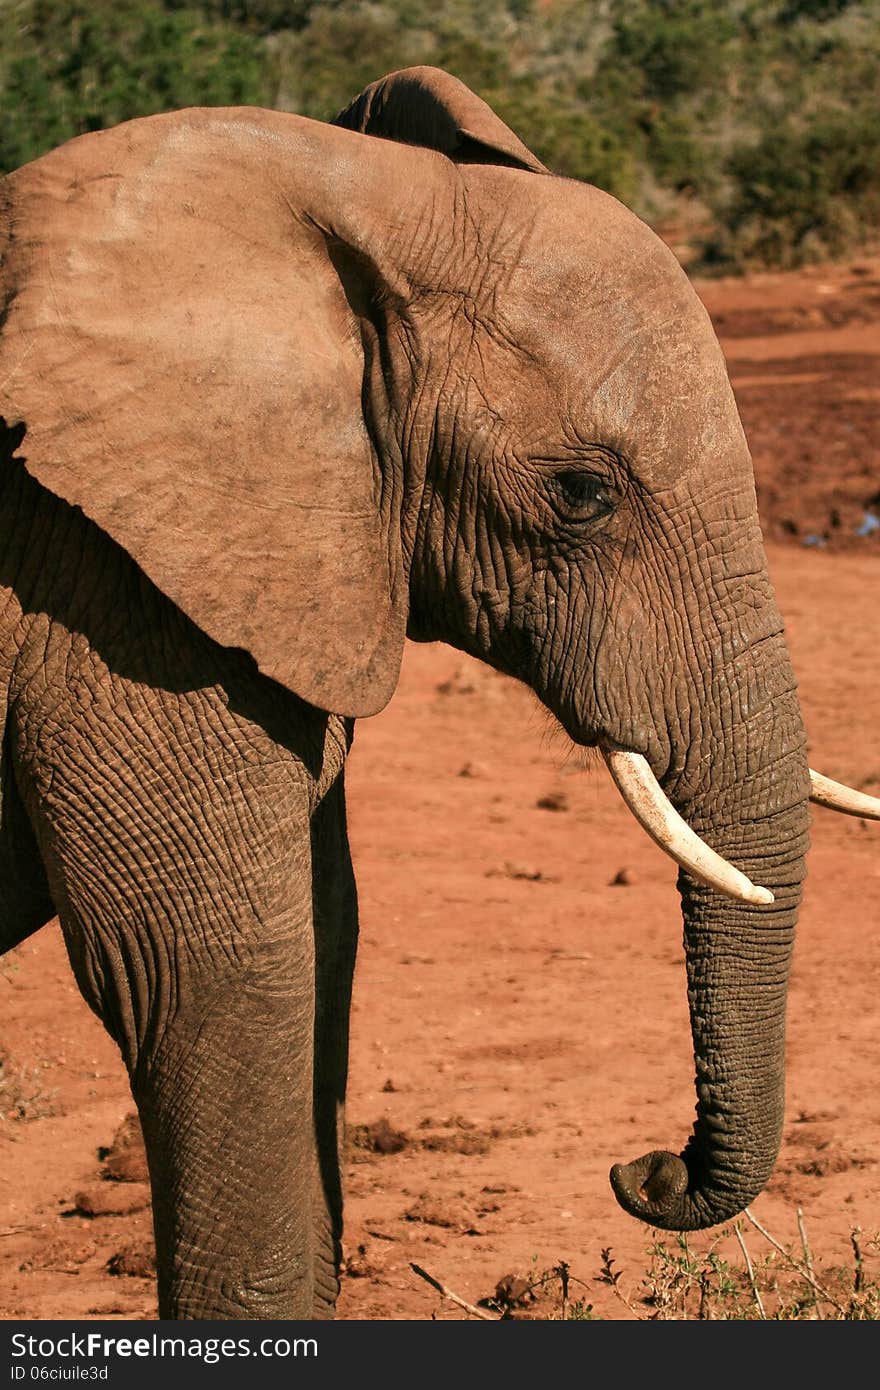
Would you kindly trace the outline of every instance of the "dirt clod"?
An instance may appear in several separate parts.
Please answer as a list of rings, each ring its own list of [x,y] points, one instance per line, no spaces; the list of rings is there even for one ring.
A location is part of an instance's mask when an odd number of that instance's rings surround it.
[[[496,1285],[494,1293],[491,1301],[502,1310],[509,1310],[524,1307],[535,1301],[534,1294],[532,1290],[530,1280],[524,1276],[513,1273],[509,1273],[501,1278]]]
[[[109,1149],[101,1152],[104,1160],[101,1172],[104,1177],[111,1180],[123,1182],[149,1182],[149,1176],[139,1116],[134,1112],[130,1112],[123,1120],[115,1133]]]
[[[470,1209],[461,1205],[428,1195],[423,1195],[404,1212],[405,1221],[456,1231],[461,1234],[476,1233],[474,1214]]]
[[[488,878],[497,877],[503,877],[515,880],[542,883],[549,883],[557,881],[535,865],[511,861],[505,861],[502,867],[487,870],[484,876]]]
[[[143,1183],[128,1183],[100,1182],[78,1192],[73,1201],[74,1210],[79,1214],[91,1217],[126,1215],[149,1208],[151,1200],[149,1186]]]
[[[156,1273],[155,1253],[150,1245],[127,1245],[112,1255],[105,1265],[108,1274],[119,1277],[154,1278]]]
[[[409,1141],[406,1134],[394,1128],[388,1118],[384,1116],[372,1123],[353,1126],[349,1132],[349,1142],[352,1148],[367,1152],[386,1155],[401,1152],[407,1145]]]
[[[489,770],[485,764],[476,760],[469,760],[461,766],[457,774],[458,777],[466,779],[482,779],[488,776]]]

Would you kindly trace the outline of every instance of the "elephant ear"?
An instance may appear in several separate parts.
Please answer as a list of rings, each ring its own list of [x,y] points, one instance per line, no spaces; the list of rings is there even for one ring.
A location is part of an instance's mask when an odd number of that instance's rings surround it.
[[[356,717],[377,712],[389,700],[398,676],[407,619],[407,591],[391,494],[375,457],[362,413],[364,358],[359,325],[330,257],[345,233],[330,232],[336,193],[355,223],[365,178],[360,137],[277,112],[201,110],[150,118],[77,139],[0,181],[0,415],[27,428],[19,449],[29,472],[58,496],[79,507],[125,549],[159,588],[220,644],[249,649],[263,672],[318,707]]]
[[[487,104],[455,77],[437,68],[418,66],[395,72],[370,85],[335,118],[334,124],[363,133],[429,148],[444,154],[456,162],[496,164],[525,169],[537,173],[549,172]]]

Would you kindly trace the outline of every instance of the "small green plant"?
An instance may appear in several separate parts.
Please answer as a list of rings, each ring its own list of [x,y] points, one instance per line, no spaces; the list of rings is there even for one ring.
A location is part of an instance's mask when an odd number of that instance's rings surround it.
[[[656,1319],[729,1319],[741,1316],[737,1308],[750,1288],[746,1277],[738,1271],[733,1270],[714,1248],[702,1254],[692,1253],[686,1234],[679,1234],[672,1249],[664,1241],[656,1241],[648,1248],[649,1268],[642,1281],[644,1292],[642,1300],[649,1312],[647,1316]]]

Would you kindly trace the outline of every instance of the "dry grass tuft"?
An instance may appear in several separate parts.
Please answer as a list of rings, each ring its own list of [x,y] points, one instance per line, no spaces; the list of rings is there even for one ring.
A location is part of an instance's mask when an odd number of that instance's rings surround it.
[[[880,1232],[867,1237],[859,1226],[850,1230],[851,1264],[825,1268],[810,1248],[803,1213],[798,1209],[799,1248],[795,1251],[780,1242],[747,1210],[744,1219],[719,1230],[705,1250],[693,1251],[686,1234],[658,1238],[652,1228],[645,1271],[633,1281],[625,1281],[610,1247],[601,1251],[599,1272],[589,1281],[575,1276],[565,1260],[535,1273],[531,1277],[505,1276],[492,1296],[479,1300],[479,1310],[461,1299],[438,1280],[418,1270],[441,1295],[472,1315],[500,1319],[601,1320],[588,1296],[594,1284],[607,1286],[635,1320],[880,1320]],[[753,1253],[746,1241],[747,1224],[765,1245],[761,1253]],[[742,1264],[720,1253],[734,1238],[740,1250]]]

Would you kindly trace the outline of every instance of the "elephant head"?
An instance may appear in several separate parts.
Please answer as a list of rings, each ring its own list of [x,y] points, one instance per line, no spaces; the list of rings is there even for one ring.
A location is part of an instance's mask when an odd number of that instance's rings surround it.
[[[446,73],[415,68],[373,85],[330,126],[266,110],[197,110],[150,118],[74,141],[6,179],[0,193],[0,413],[28,429],[22,447],[28,470],[121,543],[156,584],[217,642],[249,650],[262,672],[316,707],[355,717],[380,711],[395,687],[405,637],[447,641],[529,684],[576,743],[600,749],[638,818],[679,860],[697,1089],[696,1124],[681,1157],[658,1152],[611,1171],[615,1194],[632,1214],[678,1230],[712,1224],[735,1214],[760,1190],[775,1163],[783,1111],[784,1025],[788,967],[804,869],[811,785],[795,685],[763,552],[750,458],[719,346],[701,302],[668,248],[635,216],[600,190],[552,176],[480,100]]]

